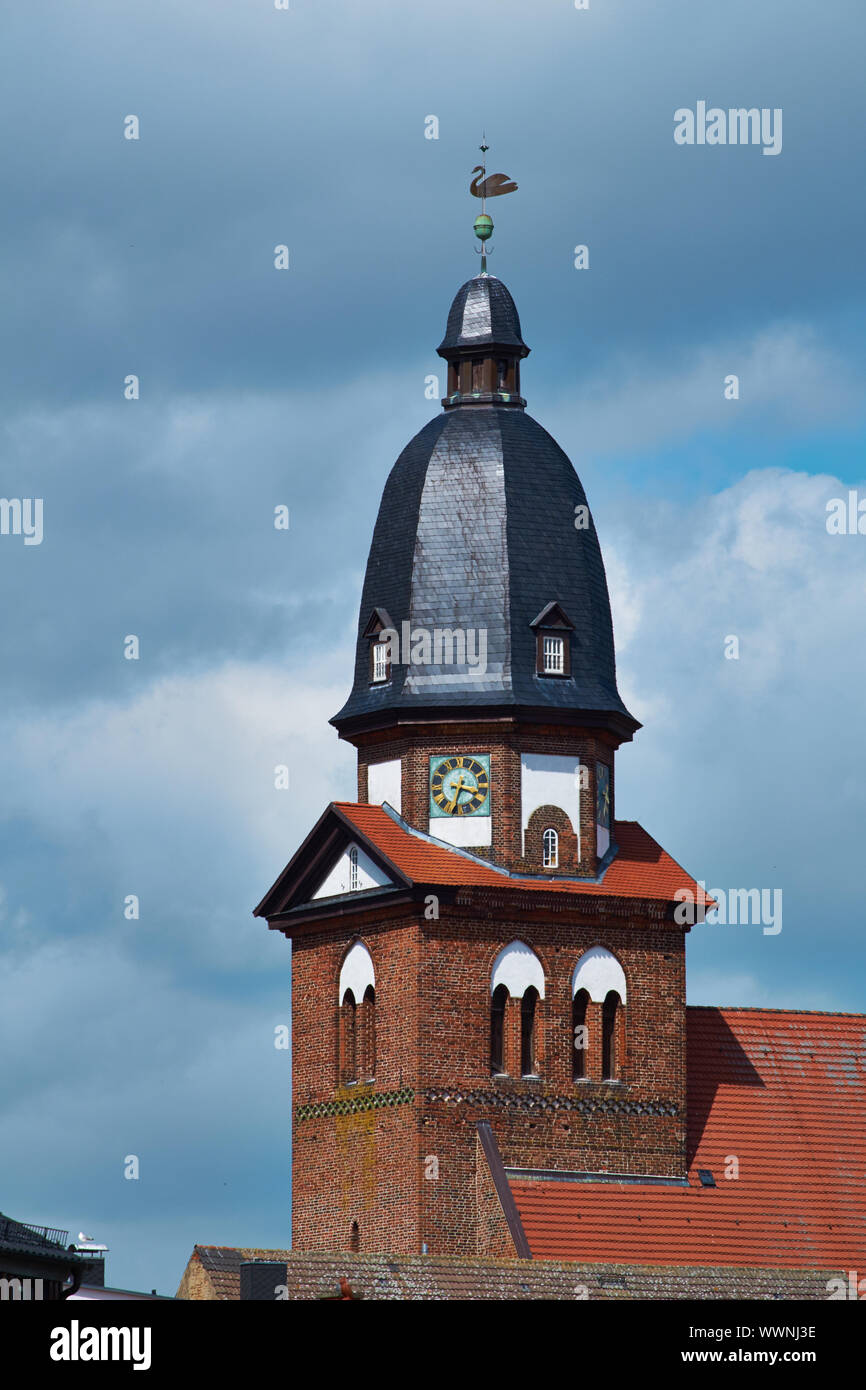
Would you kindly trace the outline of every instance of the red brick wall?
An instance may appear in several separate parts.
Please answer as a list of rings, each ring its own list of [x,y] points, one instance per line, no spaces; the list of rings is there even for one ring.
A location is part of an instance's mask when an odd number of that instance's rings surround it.
[[[298,933],[293,960],[294,1101],[296,1107],[413,1091],[415,1099],[351,1114],[296,1118],[294,1129],[294,1241],[297,1249],[348,1248],[351,1221],[359,1221],[362,1251],[418,1252],[425,1240],[433,1253],[472,1253],[478,1248],[479,1206],[476,1122],[488,1119],[506,1163],[516,1167],[679,1176],[685,1173],[685,963],[683,931],[624,904],[604,918],[557,905],[522,915],[468,891],[452,905],[442,904],[439,920],[425,920],[422,906],[409,904],[386,917],[346,918]],[[600,1005],[589,1006],[588,1081],[573,1081],[571,975],[581,952],[595,944],[615,953],[626,975],[628,993],[619,1084],[601,1081]],[[493,1080],[489,1068],[490,975],[498,950],[516,938],[533,948],[545,969],[545,999],[538,1004],[536,1031],[537,1080],[519,1078],[520,1006],[511,999],[506,1014],[506,1052],[512,1076]],[[373,957],[376,976],[376,1077],[373,1086],[337,1086],[339,968],[357,930]],[[674,1108],[676,1113],[612,1113],[604,1104],[623,1102]],[[563,1100],[590,1102],[595,1112],[586,1114],[562,1105]]]
[[[563,848],[569,859],[558,872],[593,877],[597,874],[595,814],[596,801],[595,764],[599,758],[610,766],[611,820],[614,814],[614,742],[611,735],[549,726],[523,726],[504,720],[494,724],[460,724],[414,728],[410,734],[375,738],[358,744],[358,795],[361,802],[367,799],[367,768],[370,763],[402,759],[402,817],[416,828],[426,832],[429,827],[429,760],[432,755],[489,753],[491,758],[491,795],[493,842],[491,848],[474,851],[506,867],[522,872],[542,872],[540,833],[546,826],[531,825],[527,838],[527,857],[522,858],[521,811],[521,754],[530,752],[574,756],[589,771],[589,785],[581,794],[581,825],[582,859],[577,862],[573,835]]]
[[[418,1119],[416,1103],[398,1103],[350,1112],[351,1103],[418,1090],[418,1026],[417,993],[419,933],[413,917],[404,915],[373,921],[345,920],[294,938],[292,962],[293,1054],[293,1243],[296,1250],[348,1249],[352,1221],[359,1222],[361,1252],[391,1249],[418,1251]],[[338,986],[341,963],[357,932],[372,955],[376,978],[376,1076],[374,1084],[341,1085],[338,1078],[339,1025]],[[298,1107],[340,1104],[345,1112],[298,1117]]]
[[[506,1220],[480,1140],[476,1131],[475,1144],[475,1190],[476,1234],[475,1249],[477,1254],[496,1258],[517,1259],[517,1253],[511,1233]]]

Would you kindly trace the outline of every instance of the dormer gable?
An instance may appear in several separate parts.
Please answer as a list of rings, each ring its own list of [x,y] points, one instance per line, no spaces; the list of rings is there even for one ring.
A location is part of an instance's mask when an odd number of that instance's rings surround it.
[[[363,631],[363,636],[368,639],[378,637],[384,630],[394,630],[394,625],[387,611],[380,607],[373,608]]]
[[[545,630],[575,631],[574,624],[557,601],[552,601],[546,605],[536,617],[528,624],[534,631]]]

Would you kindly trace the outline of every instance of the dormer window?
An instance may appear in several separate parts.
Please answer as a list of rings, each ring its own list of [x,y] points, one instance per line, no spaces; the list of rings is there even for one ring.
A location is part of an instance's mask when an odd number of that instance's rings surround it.
[[[542,639],[542,668],[543,674],[548,674],[560,675],[564,673],[564,638],[557,636],[549,636],[545,635]]]
[[[353,892],[358,891],[359,884],[358,861],[358,850],[356,846],[352,846],[349,851],[349,891]]]
[[[389,643],[378,641],[372,644],[372,683],[378,683],[387,681],[390,674],[389,651]]]
[[[557,602],[550,602],[530,625],[536,635],[536,674],[545,677],[562,678],[571,676],[571,644],[574,625]]]
[[[374,608],[364,629],[363,636],[370,641],[370,658],[369,679],[371,684],[381,684],[390,680],[391,666],[392,640],[396,642],[396,632],[388,614],[384,609]]]

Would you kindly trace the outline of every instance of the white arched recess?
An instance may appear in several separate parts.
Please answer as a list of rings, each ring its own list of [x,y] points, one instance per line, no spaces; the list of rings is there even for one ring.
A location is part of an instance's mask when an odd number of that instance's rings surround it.
[[[349,950],[343,962],[339,979],[339,996],[338,1001],[341,1005],[347,989],[351,989],[356,1003],[360,1003],[363,999],[366,989],[370,986],[375,987],[374,967],[369,951],[362,942],[356,941]]]
[[[624,1005],[626,1001],[626,980],[622,967],[616,957],[606,948],[595,946],[586,951],[579,959],[572,976],[572,998],[582,989],[587,991],[592,1001],[602,1003],[610,991],[616,991]]]
[[[544,972],[538,957],[526,944],[520,941],[513,941],[499,952],[494,963],[491,978],[491,995],[499,985],[505,985],[511,997],[522,998],[527,988],[534,986],[540,998],[544,1000],[545,992]]]

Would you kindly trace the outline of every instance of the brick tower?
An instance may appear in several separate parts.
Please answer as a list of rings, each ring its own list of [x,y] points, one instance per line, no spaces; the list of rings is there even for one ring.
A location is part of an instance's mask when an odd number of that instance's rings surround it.
[[[600,547],[583,488],[566,454],[527,413],[519,378],[526,347],[515,305],[505,285],[484,271],[463,285],[452,303],[439,353],[449,365],[443,409],[405,446],[384,487],[362,594],[352,691],[332,723],[358,750],[358,801],[330,805],[255,912],[293,941],[293,1224],[295,1248],[467,1254],[521,1252],[519,1222],[510,1221],[502,1180],[517,1174],[560,1174],[600,1181],[642,1176],[670,1183],[685,1180],[685,929],[675,915],[678,899],[699,888],[638,824],[614,819],[615,753],[640,728],[617,691],[611,614]]]

